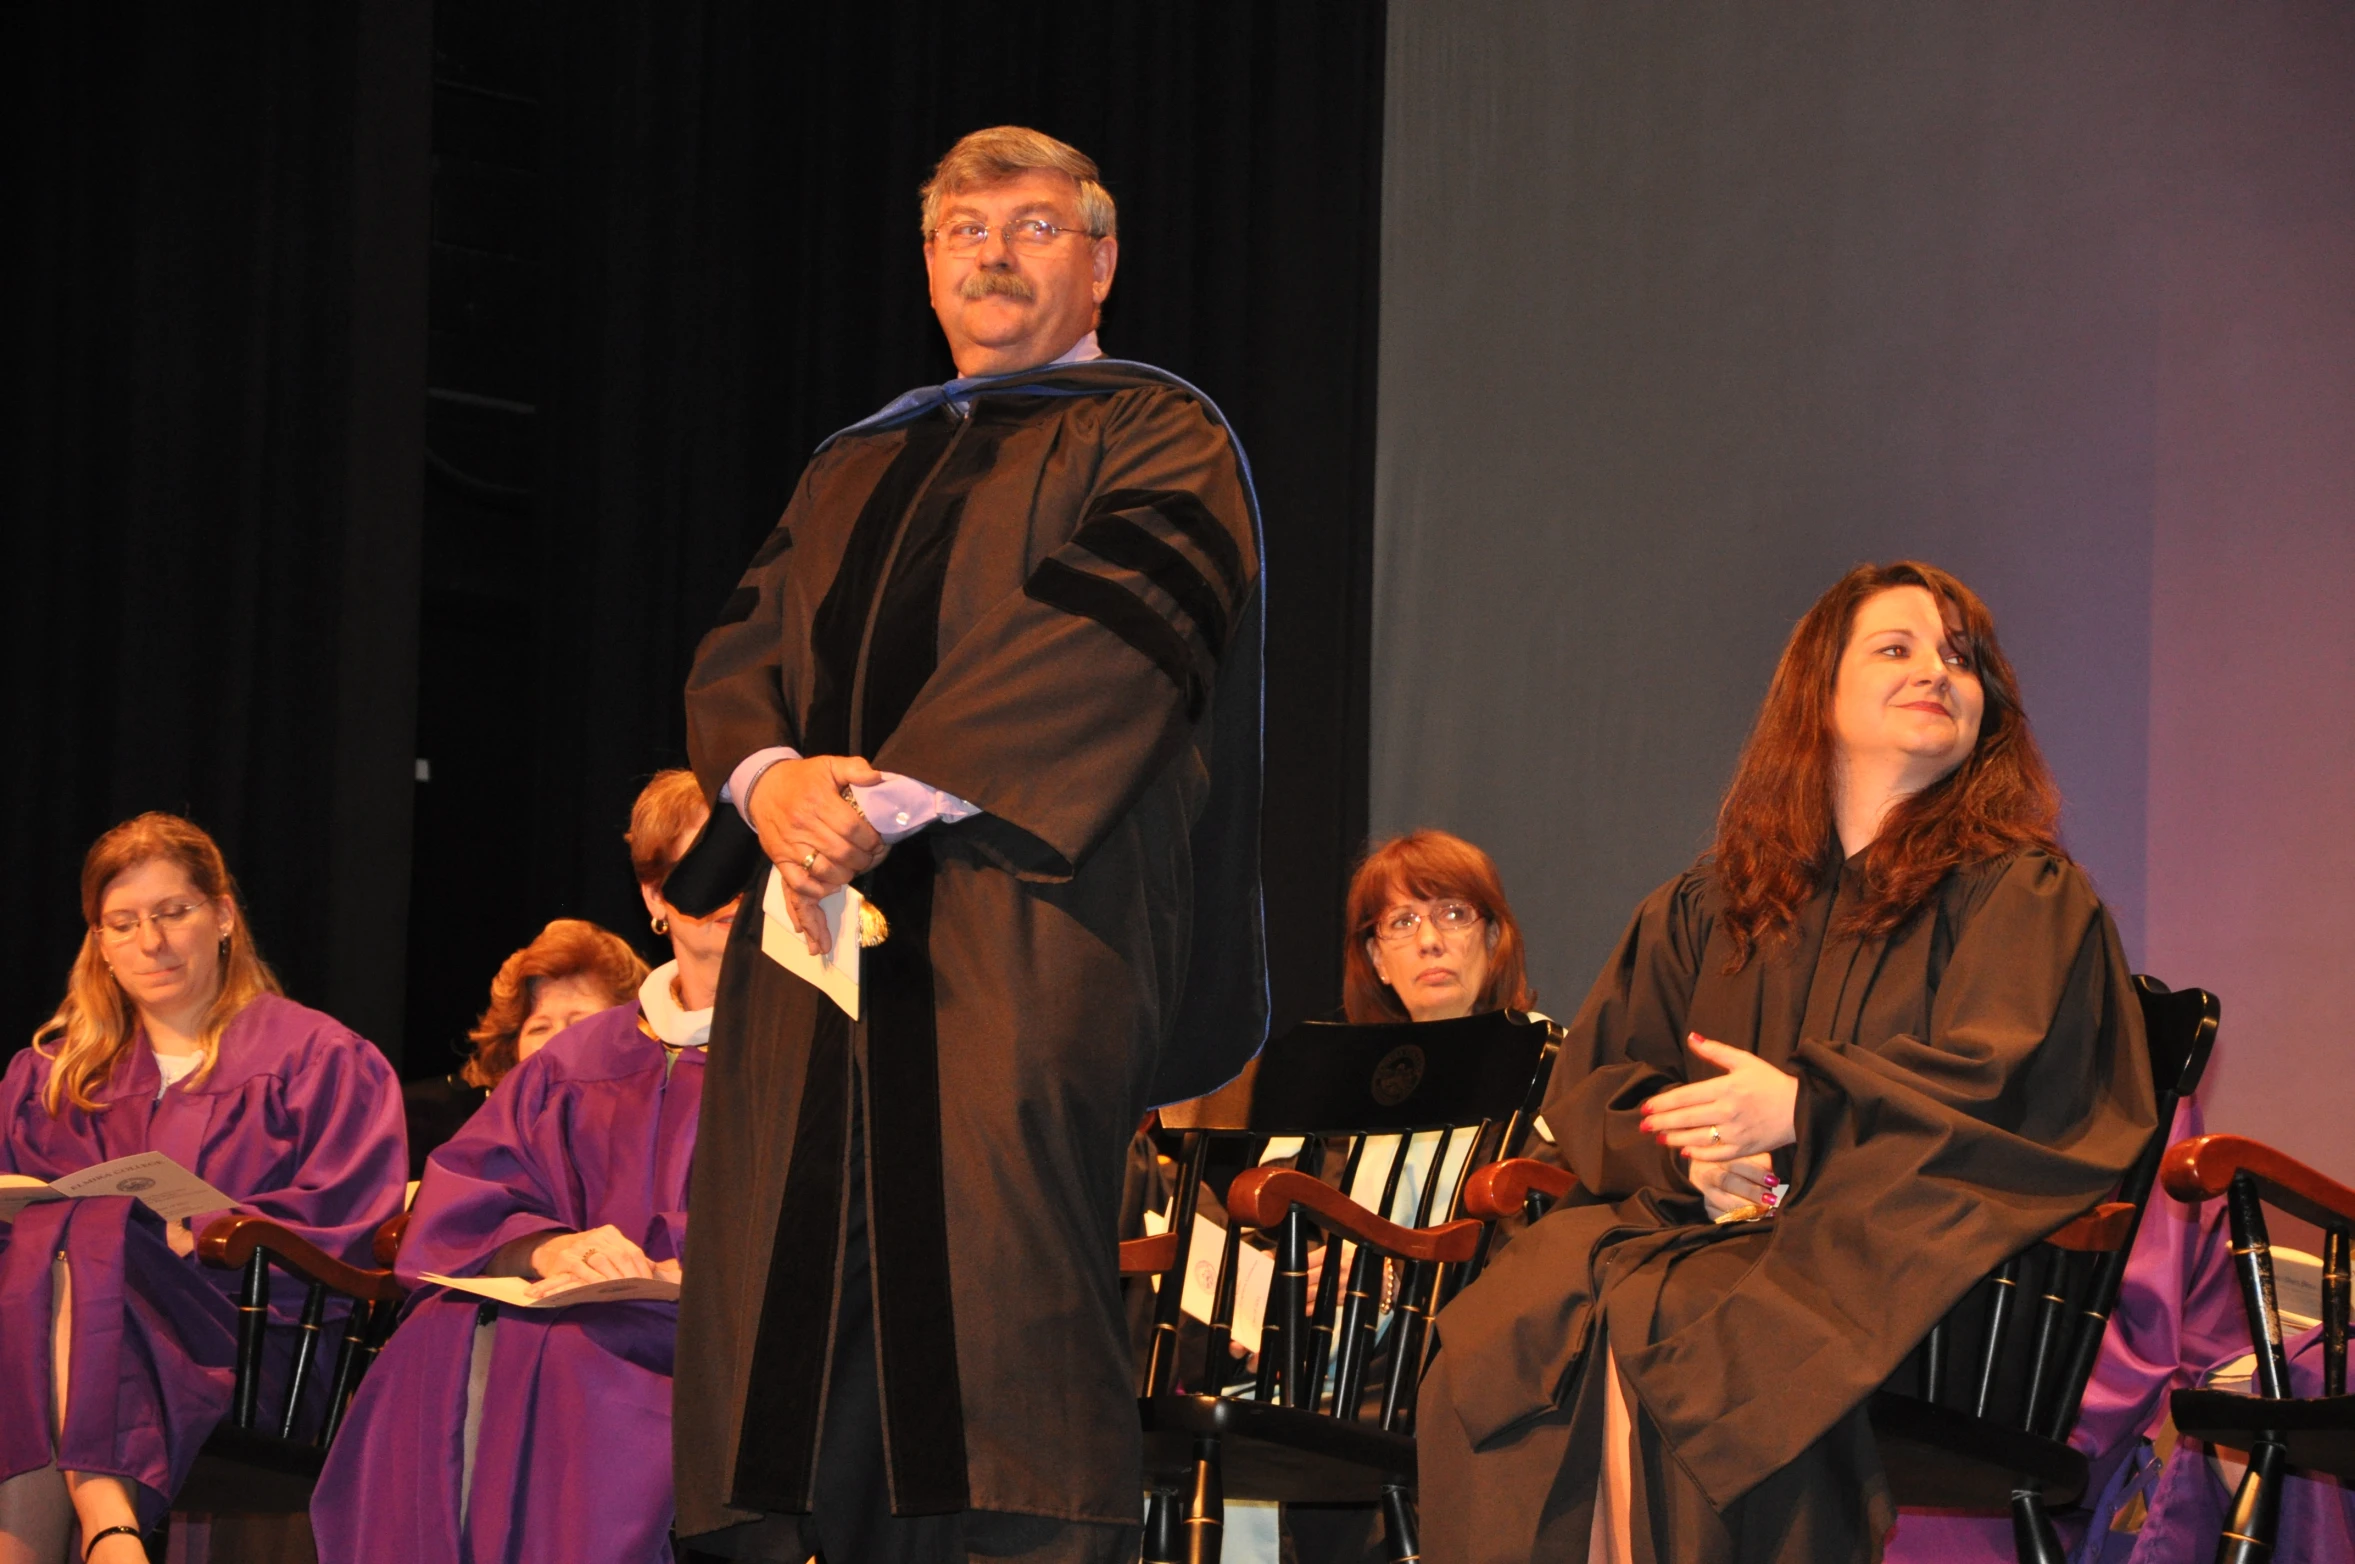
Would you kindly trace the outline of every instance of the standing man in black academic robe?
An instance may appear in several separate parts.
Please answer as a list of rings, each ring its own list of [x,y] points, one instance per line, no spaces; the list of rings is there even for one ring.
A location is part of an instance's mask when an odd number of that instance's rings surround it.
[[[1214,405],[1175,376],[1100,355],[1094,331],[1118,261],[1114,206],[1089,158],[1040,132],[1008,127],[974,133],[948,152],[922,193],[929,292],[961,378],[905,397],[823,445],[698,653],[686,693],[693,764],[718,808],[690,866],[714,900],[746,892],[714,1017],[679,1337],[675,1428],[679,1533],[706,1552],[785,1560],[1112,1560],[1135,1555],[1141,1453],[1115,1253],[1125,1147],[1145,1106],[1210,1089],[1236,1072],[1265,1036],[1266,990],[1258,875],[1261,608],[1257,517],[1242,454]],[[763,952],[764,904],[782,910],[810,949],[829,943],[818,901],[853,881],[889,921],[885,941],[862,952],[858,1019]]]

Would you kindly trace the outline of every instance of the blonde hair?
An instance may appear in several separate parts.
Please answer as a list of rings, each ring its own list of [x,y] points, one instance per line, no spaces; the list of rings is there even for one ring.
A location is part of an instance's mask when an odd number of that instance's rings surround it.
[[[282,993],[280,984],[255,947],[234,882],[216,843],[201,827],[171,814],[149,811],[102,834],[85,857],[79,888],[86,929],[82,946],[70,970],[66,995],[55,1013],[34,1032],[33,1046],[54,1062],[42,1101],[54,1117],[69,1104],[92,1113],[106,1106],[96,1097],[139,1032],[137,1009],[111,971],[101,949],[98,920],[107,887],[120,876],[151,862],[168,862],[180,868],[207,902],[226,900],[232,908],[231,930],[223,943],[220,987],[205,1016],[199,1038],[201,1060],[182,1085],[201,1085],[217,1061],[221,1036],[232,1020],[258,995]]]
[[[969,133],[948,150],[920,191],[923,230],[928,240],[939,228],[942,211],[949,198],[968,189],[1001,183],[1032,171],[1060,172],[1074,180],[1078,187],[1078,203],[1083,222],[1092,238],[1111,237],[1117,234],[1117,214],[1113,198],[1101,182],[1097,164],[1074,147],[1034,129],[1017,126],[999,126]]]
[[[671,768],[657,773],[636,798],[624,839],[629,849],[633,871],[640,884],[659,891],[678,862],[677,838],[709,817],[709,809],[693,771]]]
[[[593,923],[576,919],[551,920],[530,944],[512,953],[501,966],[492,983],[490,1002],[469,1035],[475,1049],[460,1074],[470,1084],[489,1089],[516,1067],[519,1034],[531,1013],[540,983],[585,976],[599,982],[615,1006],[634,998],[649,969],[625,940]]]

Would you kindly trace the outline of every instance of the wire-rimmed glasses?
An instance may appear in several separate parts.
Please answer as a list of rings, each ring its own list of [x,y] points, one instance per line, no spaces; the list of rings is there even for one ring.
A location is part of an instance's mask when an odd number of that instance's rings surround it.
[[[1070,233],[1086,234],[1089,238],[1102,237],[1082,227],[1062,225],[1040,218],[1021,218],[998,224],[996,230],[1004,244],[1010,249],[1032,254],[1043,253],[1053,248],[1062,235]],[[978,252],[986,242],[991,231],[991,225],[969,220],[944,225],[933,234],[937,245],[946,255],[963,256]]]
[[[1401,943],[1413,938],[1426,919],[1424,912],[1408,907],[1397,907],[1385,913],[1374,922],[1373,935],[1383,943]],[[1480,910],[1466,902],[1451,900],[1438,903],[1429,914],[1429,922],[1444,936],[1466,932],[1478,926],[1484,919]]]

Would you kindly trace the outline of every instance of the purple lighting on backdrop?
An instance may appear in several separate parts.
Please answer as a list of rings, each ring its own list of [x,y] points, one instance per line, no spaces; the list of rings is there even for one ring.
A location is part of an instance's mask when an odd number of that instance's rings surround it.
[[[2312,222],[2220,224],[2171,245],[2161,343],[2157,498],[2153,579],[2146,964],[2216,990],[2226,1001],[2223,1038],[2205,1095],[2210,1126],[2265,1138],[2343,1179],[2355,1177],[2355,1078],[2349,1071],[2348,984],[2355,970],[2355,639],[2355,213]]]

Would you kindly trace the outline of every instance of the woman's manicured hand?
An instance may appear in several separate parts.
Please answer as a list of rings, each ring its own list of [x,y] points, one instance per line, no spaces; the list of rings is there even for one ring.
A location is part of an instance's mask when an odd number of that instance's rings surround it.
[[[1746,1051],[1690,1033],[1686,1044],[1702,1061],[1719,1067],[1724,1074],[1662,1092],[1645,1103],[1640,1127],[1692,1161],[1726,1163],[1793,1144],[1797,1078]]]

